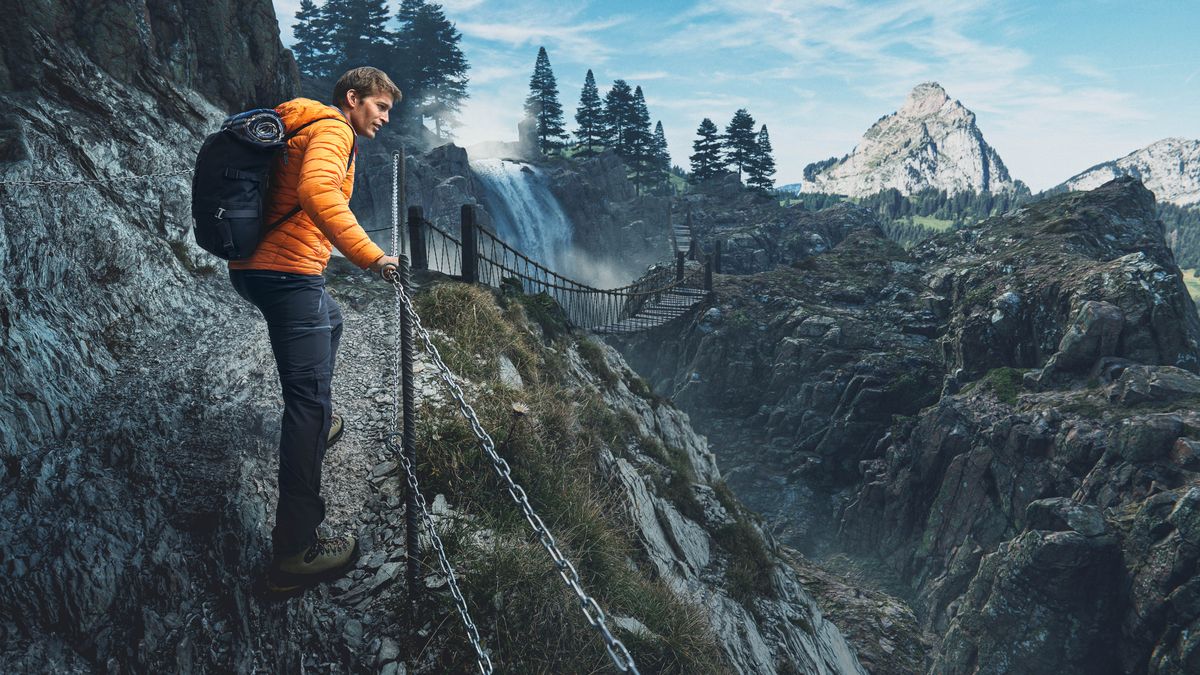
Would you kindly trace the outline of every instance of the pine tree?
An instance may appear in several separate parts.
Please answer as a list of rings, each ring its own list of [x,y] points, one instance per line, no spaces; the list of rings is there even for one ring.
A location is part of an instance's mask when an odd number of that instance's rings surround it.
[[[635,186],[640,190],[651,185],[657,181],[653,174],[656,155],[655,151],[653,133],[650,126],[650,116],[641,87],[636,86],[626,131],[629,154],[627,160],[632,166]]]
[[[579,106],[575,114],[575,119],[579,127],[575,133],[580,156],[588,156],[595,154],[597,148],[601,143],[603,116],[604,112],[592,71],[588,69],[581,94]]]
[[[728,163],[737,167],[740,179],[743,173],[750,165],[756,152],[757,139],[754,130],[755,121],[746,109],[739,109],[726,127],[723,139],[725,153]]]
[[[718,128],[709,118],[704,118],[697,130],[698,137],[693,143],[694,154],[690,156],[692,175],[693,181],[702,181],[720,174],[725,169],[726,163],[721,154],[722,141]]]
[[[536,134],[540,151],[545,155],[563,147],[567,135],[563,126],[563,111],[558,99],[557,87],[545,47],[540,47],[535,63],[534,71],[530,81],[530,92],[526,99],[524,108],[527,116],[536,122]]]
[[[655,156],[655,169],[664,172],[670,172],[671,164],[668,146],[661,120],[658,120],[654,130],[653,145]]]
[[[655,174],[656,184],[663,188],[663,193],[669,182],[669,175],[671,168],[670,156],[661,120],[656,122],[652,143],[654,155],[653,169]]]
[[[633,99],[633,93],[627,82],[619,79],[614,81],[613,85],[605,95],[602,130],[602,140],[604,145],[613,148],[617,154],[623,158],[630,158],[631,152],[627,143],[629,133],[628,129],[632,115]]]
[[[377,64],[383,56],[391,35],[386,26],[389,20],[386,0],[328,0],[321,8],[322,20],[318,25],[330,46],[330,75],[337,75],[349,68]]]
[[[300,7],[295,16],[296,22],[293,27],[293,32],[296,42],[292,50],[301,73],[314,77],[328,77],[331,64],[329,57],[330,46],[326,33],[322,30],[323,12],[312,0],[302,0]]]
[[[435,134],[440,138],[448,137],[452,128],[458,124],[457,116],[466,93],[468,64],[459,46],[461,34],[446,17],[440,5],[428,3],[424,0],[402,0],[396,16],[400,28],[392,37],[392,46],[385,70],[391,74],[404,92],[403,111],[417,125],[423,126],[425,119],[433,119]]]
[[[773,176],[775,172],[775,163],[773,157],[773,152],[767,128],[764,123],[757,136],[755,152],[748,168],[748,184],[752,187],[768,193],[774,186]]]

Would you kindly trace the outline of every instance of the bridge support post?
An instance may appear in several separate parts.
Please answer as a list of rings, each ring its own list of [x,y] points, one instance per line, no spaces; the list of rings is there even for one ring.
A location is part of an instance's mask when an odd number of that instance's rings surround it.
[[[400,373],[402,392],[402,416],[401,439],[402,451],[412,471],[416,472],[415,398],[413,365],[415,349],[413,336],[414,324],[409,312],[402,312],[400,330]],[[419,574],[420,545],[418,534],[418,508],[416,491],[406,485],[405,499],[406,507],[406,539],[407,575],[410,625],[415,632],[417,614],[416,610],[421,586]],[[411,276],[408,260],[405,256],[400,256],[399,272],[401,285],[407,294],[412,293]]]
[[[408,234],[412,268],[414,270],[428,270],[428,261],[423,227],[424,221],[422,206],[412,206],[408,208],[407,217]]]
[[[704,288],[706,292],[711,292],[713,289],[713,276],[714,258],[712,254],[706,254],[705,259]]]
[[[713,269],[716,274],[722,274],[721,260],[723,244],[723,240],[717,239],[714,243]]]
[[[465,204],[461,207],[461,240],[462,244],[461,275],[464,282],[469,283],[478,283],[478,244],[475,205]]]
[[[684,274],[684,267],[686,254],[682,251],[676,252],[676,268],[675,281],[682,281]]]

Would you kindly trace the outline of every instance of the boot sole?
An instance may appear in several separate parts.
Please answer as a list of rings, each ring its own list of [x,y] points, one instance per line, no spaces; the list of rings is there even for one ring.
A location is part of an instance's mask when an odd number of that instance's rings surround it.
[[[311,586],[343,576],[354,568],[360,556],[359,543],[356,539],[354,547],[347,562],[340,566],[317,573],[311,574],[298,574],[272,570],[268,572],[266,584],[267,593],[277,596],[292,596]]]

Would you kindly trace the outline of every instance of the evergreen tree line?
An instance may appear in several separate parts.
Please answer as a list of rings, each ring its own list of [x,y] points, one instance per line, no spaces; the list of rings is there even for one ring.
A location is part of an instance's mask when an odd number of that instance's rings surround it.
[[[710,118],[704,118],[697,129],[697,138],[693,143],[694,154],[690,156],[693,182],[704,181],[736,167],[740,179],[744,173],[747,185],[762,191],[770,191],[774,185],[775,164],[767,126],[763,124],[758,132],[754,131],[755,121],[746,109],[738,109],[722,134]]]
[[[545,48],[541,47],[538,52],[525,103],[526,119],[535,137],[539,150],[544,154],[562,153],[568,150],[579,156],[592,156],[606,148],[612,148],[625,162],[640,193],[644,191],[664,192],[668,188],[671,166],[665,134],[660,120],[651,129],[651,118],[641,86],[631,87],[625,80],[617,79],[602,100],[592,70],[587,71],[574,118],[577,125],[572,144],[565,126],[563,109],[559,101],[557,84]]]
[[[964,191],[952,195],[943,190],[931,188],[906,196],[893,188],[866,197],[850,199],[843,195],[820,193],[780,194],[786,201],[798,203],[802,208],[812,211],[822,210],[843,201],[850,201],[875,213],[886,235],[907,248],[936,234],[938,230],[913,222],[913,217],[927,217],[949,222],[950,229],[956,229],[1008,211],[1032,200],[1028,192],[997,193]]]
[[[1200,206],[1183,207],[1168,203],[1158,203],[1158,216],[1164,222],[1166,239],[1175,256],[1178,266],[1182,269],[1200,269]]]
[[[461,34],[445,15],[440,5],[420,0],[401,0],[394,16],[389,14],[387,0],[326,0],[319,4],[311,0],[302,0],[293,29],[296,41],[292,49],[301,73],[314,78],[331,79],[354,67],[371,65],[386,71],[402,90],[405,97],[393,114],[408,131],[417,131],[430,120],[437,138],[448,138],[457,124],[462,101],[466,98],[468,64],[459,46]]]

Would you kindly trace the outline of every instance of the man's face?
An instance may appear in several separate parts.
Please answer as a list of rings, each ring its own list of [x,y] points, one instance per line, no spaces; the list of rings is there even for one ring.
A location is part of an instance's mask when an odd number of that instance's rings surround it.
[[[370,139],[374,138],[379,129],[389,121],[389,112],[393,104],[392,96],[386,94],[380,95],[375,94],[360,98],[356,90],[349,90],[346,96],[349,121],[357,134]]]

